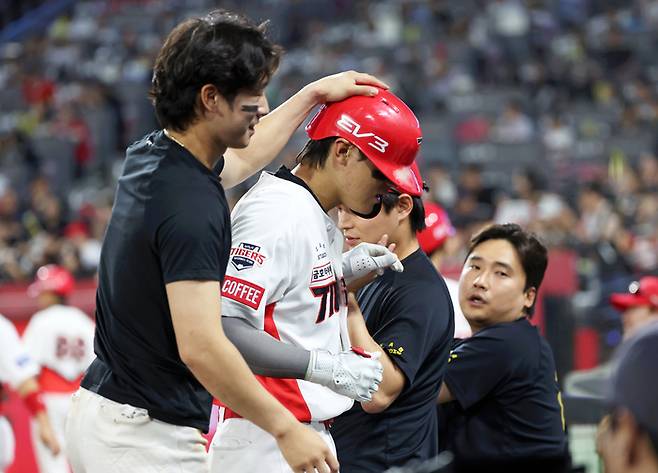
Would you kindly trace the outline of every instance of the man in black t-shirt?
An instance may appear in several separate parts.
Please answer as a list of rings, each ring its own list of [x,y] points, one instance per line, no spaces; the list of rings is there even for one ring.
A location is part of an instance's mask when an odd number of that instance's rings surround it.
[[[263,120],[268,108],[263,91],[278,64],[280,49],[265,37],[265,28],[233,13],[218,10],[203,17],[186,20],[173,29],[156,59],[151,93],[157,117],[164,129],[149,134],[128,149],[102,251],[97,296],[95,348],[96,356],[73,400],[67,424],[67,448],[74,472],[128,471],[133,472],[169,471],[208,472],[202,432],[208,429],[212,394],[271,434],[295,471],[337,471],[337,462],[319,435],[301,424],[257,382],[237,350],[224,335],[220,321],[220,284],[225,274],[231,242],[229,211],[223,189],[238,184],[273,159],[315,105],[357,94],[375,95],[381,83],[369,75],[352,72],[331,76],[310,84]],[[258,123],[258,134],[251,140]]]
[[[439,403],[448,403],[452,415],[448,422],[449,436],[446,447],[454,453],[457,471],[532,471],[561,472],[568,468],[567,443],[561,399],[551,349],[528,319],[532,314],[536,298],[547,264],[547,252],[542,244],[515,224],[491,225],[472,239],[460,280],[459,292],[460,306],[473,331],[472,338],[462,340],[451,350],[449,363],[439,397]]]
[[[376,243],[385,233],[394,245],[394,250],[404,265],[405,271],[399,274],[389,269],[358,292],[358,301],[362,314],[353,297],[348,322],[351,342],[369,352],[382,352],[380,359],[384,367],[383,379],[371,402],[361,402],[338,418],[332,428],[342,473],[378,473],[395,466],[401,466],[413,460],[427,460],[437,455],[437,423],[435,402],[447,364],[449,348],[454,334],[454,312],[446,284],[419,246],[415,233],[425,227],[423,203],[420,198],[392,191],[382,196],[382,208],[377,216],[371,219],[360,218],[345,208],[339,206],[338,221],[349,247],[364,242]]]

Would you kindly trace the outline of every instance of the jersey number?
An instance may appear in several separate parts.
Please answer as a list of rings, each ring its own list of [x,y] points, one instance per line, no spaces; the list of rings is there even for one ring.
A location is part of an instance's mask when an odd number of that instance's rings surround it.
[[[77,337],[70,337],[58,336],[56,339],[56,359],[68,358],[72,358],[79,362],[85,356],[86,350],[84,339]]]
[[[320,323],[338,312],[340,307],[339,300],[339,286],[337,280],[325,286],[315,287],[310,288],[316,298],[321,297],[320,307],[317,316],[316,323]]]

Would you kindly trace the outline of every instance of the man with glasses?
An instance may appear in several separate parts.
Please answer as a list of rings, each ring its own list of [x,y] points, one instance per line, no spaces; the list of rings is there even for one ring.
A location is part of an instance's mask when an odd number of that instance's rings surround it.
[[[364,243],[343,255],[343,238],[327,212],[341,204],[361,215],[376,215],[380,211],[382,195],[391,187],[418,195],[422,186],[412,168],[421,140],[421,132],[417,119],[408,107],[392,93],[382,89],[373,97],[354,97],[324,106],[305,128],[310,139],[298,157],[298,165],[291,171],[282,166],[275,174],[263,173],[258,181],[236,205],[232,214],[233,237],[230,262],[222,288],[223,325],[227,335],[238,348],[263,385],[301,421],[307,423],[323,437],[333,452],[335,448],[328,429],[333,419],[350,408],[354,400],[369,402],[382,379],[382,367],[377,353],[368,353],[354,346],[347,329],[347,284],[376,270],[382,271],[389,266],[400,272],[403,268],[397,257],[383,246]],[[258,471],[266,465],[269,472],[287,472],[280,450],[272,438],[233,408],[221,408],[221,420],[210,449],[212,469],[215,473]]]

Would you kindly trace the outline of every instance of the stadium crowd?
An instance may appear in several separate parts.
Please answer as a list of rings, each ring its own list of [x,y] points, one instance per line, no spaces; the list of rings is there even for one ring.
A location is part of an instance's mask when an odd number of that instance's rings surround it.
[[[644,0],[629,2],[574,0],[521,2],[513,0],[446,2],[403,1],[367,2],[269,0],[265,2],[223,2],[222,7],[238,9],[256,18],[273,19],[273,35],[287,50],[279,73],[267,91],[273,107],[310,79],[348,68],[369,71],[384,79],[419,115],[426,131],[421,163],[431,189],[429,198],[445,206],[459,231],[451,246],[453,262],[461,263],[464,245],[474,228],[487,221],[516,221],[539,233],[550,245],[575,249],[580,256],[581,290],[598,290],[598,302],[639,275],[658,271],[658,161],[652,135],[658,116],[658,65],[652,52],[658,40],[658,1]],[[210,2],[118,0],[110,2],[82,1],[65,10],[46,31],[0,45],[0,96],[0,282],[29,281],[41,264],[59,263],[80,277],[93,276],[99,259],[100,243],[111,207],[114,184],[126,145],[156,125],[146,95],[154,57],[164,35],[181,17],[211,8]],[[496,159],[478,159],[488,146],[528,144],[535,160],[520,159],[501,180]],[[485,96],[499,97],[493,107]],[[435,124],[448,132],[434,134]]]

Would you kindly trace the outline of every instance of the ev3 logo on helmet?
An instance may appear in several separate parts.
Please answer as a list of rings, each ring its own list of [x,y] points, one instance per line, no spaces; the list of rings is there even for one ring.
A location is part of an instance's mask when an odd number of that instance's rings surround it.
[[[374,141],[367,142],[367,144],[384,154],[389,143],[380,137],[371,132],[359,133],[361,125],[358,123],[347,114],[343,114],[337,122],[337,126],[358,138],[363,138],[372,137]]]

